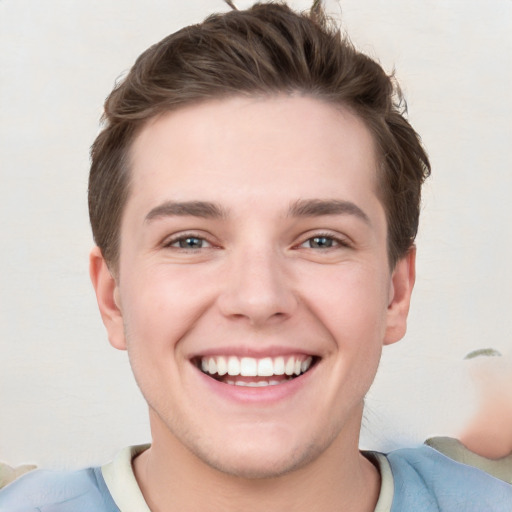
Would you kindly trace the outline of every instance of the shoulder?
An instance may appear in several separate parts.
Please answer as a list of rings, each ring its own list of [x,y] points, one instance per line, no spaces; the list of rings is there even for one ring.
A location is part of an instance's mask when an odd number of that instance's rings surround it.
[[[19,478],[0,491],[0,512],[38,512],[42,510],[49,512],[89,512],[93,510],[97,512],[120,512],[114,503],[106,486],[99,468],[89,468],[77,471],[57,471],[35,470]]]
[[[426,445],[417,448],[403,449],[397,450],[386,455],[392,470],[394,482],[394,499],[393,504],[396,510],[418,510],[448,512],[464,510],[466,512],[512,512],[512,486],[489,475],[475,468],[454,461]]]
[[[496,459],[487,458],[476,453],[470,450],[462,443],[458,439],[447,437],[434,437],[426,440],[425,444],[431,447],[454,460],[480,469],[493,476],[512,485],[512,454]]]

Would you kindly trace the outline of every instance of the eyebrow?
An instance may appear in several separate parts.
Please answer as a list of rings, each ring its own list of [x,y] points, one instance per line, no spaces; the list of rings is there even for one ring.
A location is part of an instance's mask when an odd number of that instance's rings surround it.
[[[339,200],[301,199],[292,203],[288,212],[288,216],[295,217],[311,217],[329,215],[352,215],[364,221],[365,223],[370,224],[370,220],[366,213],[355,204],[349,201]],[[171,201],[167,201],[152,209],[145,217],[145,221],[150,221],[157,218],[172,216],[190,216],[213,219],[225,218],[228,214],[221,206],[213,202],[199,201],[187,201],[183,202]]]
[[[157,218],[172,216],[190,216],[213,219],[222,218],[226,216],[225,210],[219,205],[215,203],[202,201],[189,201],[183,202],[167,201],[152,209],[145,217],[145,221],[150,221]]]
[[[312,217],[328,215],[352,215],[360,219],[370,226],[371,223],[369,217],[364,211],[355,204],[349,201],[339,200],[330,200],[312,199],[308,200],[300,199],[291,204],[288,215],[294,217]]]

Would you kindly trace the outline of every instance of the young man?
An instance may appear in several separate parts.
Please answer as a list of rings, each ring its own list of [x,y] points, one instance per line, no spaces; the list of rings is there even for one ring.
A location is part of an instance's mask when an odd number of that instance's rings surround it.
[[[414,278],[414,240],[418,223],[421,184],[429,172],[429,162],[417,136],[400,111],[393,83],[376,63],[353,49],[325,20],[317,3],[309,15],[299,15],[282,5],[268,4],[213,17],[173,34],[144,53],[105,103],[106,126],[93,145],[89,195],[91,221],[97,247],[91,252],[90,271],[100,310],[112,346],[127,350],[137,382],[149,406],[152,445],[127,449],[111,464],[72,473],[33,472],[7,488],[0,497],[0,510],[167,512],[183,510],[230,511],[399,511],[511,511],[512,488],[503,482],[452,461],[428,447],[383,454],[358,452],[358,442],[364,398],[376,372],[383,344],[396,343],[404,334]]]

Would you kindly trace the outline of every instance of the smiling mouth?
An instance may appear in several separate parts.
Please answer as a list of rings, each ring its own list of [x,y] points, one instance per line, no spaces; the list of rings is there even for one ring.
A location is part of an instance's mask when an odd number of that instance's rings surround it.
[[[220,382],[230,385],[252,387],[262,387],[279,385],[299,377],[309,371],[317,361],[316,357],[304,355],[296,355],[294,356],[285,356],[258,358],[230,356],[211,356],[199,357],[195,359],[196,366],[206,375]]]

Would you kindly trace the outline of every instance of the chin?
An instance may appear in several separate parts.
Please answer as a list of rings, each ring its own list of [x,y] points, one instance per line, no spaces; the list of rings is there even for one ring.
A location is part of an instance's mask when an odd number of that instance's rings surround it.
[[[203,446],[197,446],[189,447],[200,460],[211,468],[224,474],[246,479],[274,479],[300,469],[316,459],[327,448],[321,443],[289,443],[281,439],[258,438],[231,440],[224,443],[215,443],[213,450]],[[223,446],[222,451],[217,448]]]

